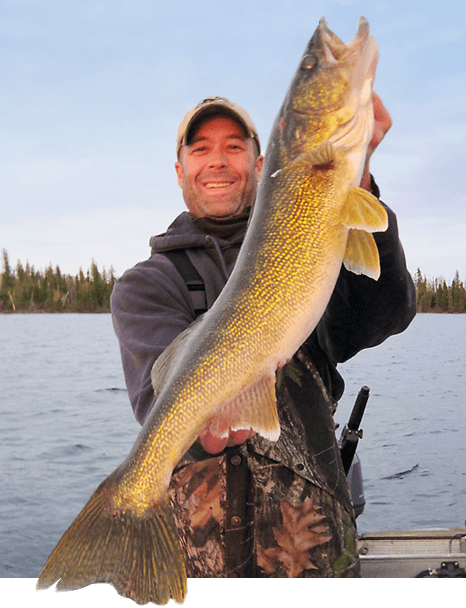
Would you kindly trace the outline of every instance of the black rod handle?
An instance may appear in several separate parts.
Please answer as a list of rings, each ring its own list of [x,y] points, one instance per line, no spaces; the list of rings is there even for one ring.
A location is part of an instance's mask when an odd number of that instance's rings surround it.
[[[360,390],[358,394],[349,419],[348,424],[348,429],[355,431],[359,429],[365,410],[366,406],[369,396],[370,390],[367,386],[363,386]]]

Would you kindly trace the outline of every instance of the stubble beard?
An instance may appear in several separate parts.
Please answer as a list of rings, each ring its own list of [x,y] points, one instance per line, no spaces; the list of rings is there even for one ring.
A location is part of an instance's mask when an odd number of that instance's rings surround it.
[[[232,194],[230,198],[216,201],[214,197],[210,197],[204,194],[187,180],[183,183],[183,196],[188,209],[194,217],[209,217],[217,219],[227,219],[239,215],[253,205],[256,194],[257,186],[251,178],[248,178],[242,191]]]

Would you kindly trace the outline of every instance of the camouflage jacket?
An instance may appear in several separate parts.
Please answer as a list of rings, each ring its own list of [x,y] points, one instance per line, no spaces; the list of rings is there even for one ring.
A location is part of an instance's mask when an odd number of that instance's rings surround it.
[[[301,349],[277,378],[277,395],[281,434],[278,442],[270,442],[258,436],[235,448],[226,449],[219,457],[207,456],[198,460],[188,454],[173,472],[170,492],[189,577],[355,577],[360,573],[356,547],[356,529],[349,491],[337,446],[333,418],[335,406],[305,348]]]

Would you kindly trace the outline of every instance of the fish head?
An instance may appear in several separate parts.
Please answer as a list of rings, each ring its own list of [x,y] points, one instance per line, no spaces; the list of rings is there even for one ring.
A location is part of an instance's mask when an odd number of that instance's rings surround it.
[[[350,159],[355,181],[361,178],[367,148],[373,133],[372,89],[378,58],[378,48],[374,39],[369,33],[369,22],[361,16],[354,38],[346,45],[329,29],[326,19],[322,18],[303,55],[276,120],[271,141],[280,142],[276,149],[274,170],[280,169],[304,153],[312,151],[325,142],[330,142],[334,147],[342,149]]]

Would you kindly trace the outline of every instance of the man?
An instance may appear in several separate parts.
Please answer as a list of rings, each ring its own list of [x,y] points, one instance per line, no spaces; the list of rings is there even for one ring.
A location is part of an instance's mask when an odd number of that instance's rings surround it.
[[[187,560],[188,576],[273,576],[304,577],[357,576],[359,571],[355,540],[356,530],[349,493],[336,442],[333,415],[345,384],[335,367],[364,348],[370,347],[405,329],[415,314],[414,286],[406,266],[393,212],[388,207],[389,227],[385,233],[375,233],[381,261],[381,278],[377,281],[348,272],[343,268],[330,302],[318,326],[277,378],[277,399],[281,428],[280,440],[272,444],[247,429],[229,433],[228,439],[217,438],[207,427],[174,472],[170,488],[181,544]],[[176,218],[165,234],[151,238],[152,256],[125,273],[114,287],[111,303],[115,329],[119,339],[128,392],[136,418],[142,424],[155,403],[149,374],[156,358],[201,313],[212,306],[231,273],[245,232],[263,164],[257,132],[247,112],[223,98],[208,98],[186,114],[178,129],[176,172],[188,210]],[[360,185],[378,196],[378,189],[369,172],[369,158],[391,125],[391,120],[380,99],[374,94],[375,127]]]

